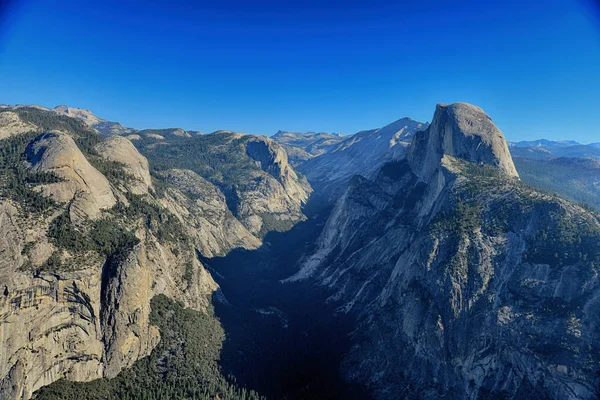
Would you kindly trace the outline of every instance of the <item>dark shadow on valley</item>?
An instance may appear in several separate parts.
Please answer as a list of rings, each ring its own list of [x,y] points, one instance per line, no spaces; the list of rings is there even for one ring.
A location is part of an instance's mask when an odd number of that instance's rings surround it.
[[[227,336],[221,355],[221,364],[225,374],[232,374],[240,385],[256,390],[271,399],[368,399],[364,389],[343,381],[340,376],[339,369],[341,358],[350,348],[349,335],[353,325],[352,316],[332,317],[336,305],[324,303],[328,295],[320,288],[307,281],[283,284],[279,281],[288,277],[298,270],[297,261],[312,248],[331,210],[309,205],[305,209],[308,220],[297,224],[289,232],[270,232],[263,240],[263,246],[253,251],[239,249],[231,251],[227,256],[201,260],[221,287],[221,293],[213,297],[216,314],[221,321]]]

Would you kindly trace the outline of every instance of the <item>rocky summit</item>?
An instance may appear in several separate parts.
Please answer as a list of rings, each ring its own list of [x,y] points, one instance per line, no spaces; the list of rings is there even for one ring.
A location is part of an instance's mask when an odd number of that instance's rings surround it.
[[[433,172],[439,169],[440,160],[445,156],[455,157],[469,162],[495,166],[508,175],[513,176],[518,176],[509,152],[507,144],[502,134],[489,117],[478,107],[464,103],[456,103],[449,105],[438,104],[431,124],[426,131],[417,133],[407,157],[413,171],[424,180],[428,180]]]
[[[519,181],[503,136],[480,108],[461,103],[437,106],[430,128],[415,135],[406,160],[386,163],[372,180],[355,176],[333,210],[313,252],[304,259],[301,270],[283,282],[311,280],[330,291],[326,302],[336,304],[336,313],[356,315],[352,347],[341,364],[347,380],[366,383],[378,398],[487,398],[497,396],[508,398],[567,398],[590,399],[595,397],[600,320],[594,311],[600,297],[600,283],[598,275],[600,224],[597,214],[526,186]]]
[[[580,144],[566,143],[554,146],[544,143],[510,145],[483,109],[466,103],[438,104],[430,124],[404,118],[380,128],[345,136],[316,133],[278,132],[273,138],[227,131],[202,134],[177,128],[133,130],[72,107],[6,106],[0,107],[0,399],[220,398],[257,400],[266,398],[481,399],[495,398],[592,399],[598,397],[600,362],[600,216],[591,209],[599,203],[592,188],[572,190],[570,186],[585,182],[594,187],[597,160],[574,156],[536,157],[541,146],[554,153]],[[553,192],[538,190],[567,169],[573,173],[570,180],[554,179]],[[581,198],[588,206],[568,201]]]

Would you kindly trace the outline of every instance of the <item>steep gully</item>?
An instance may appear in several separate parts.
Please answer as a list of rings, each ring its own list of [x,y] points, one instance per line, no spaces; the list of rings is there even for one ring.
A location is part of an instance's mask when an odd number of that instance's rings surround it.
[[[313,198],[307,205],[304,211],[308,219],[295,225],[289,232],[271,232],[265,237],[263,246],[255,250],[234,250],[226,256],[207,259],[199,256],[221,287],[221,291],[213,297],[216,313],[223,325],[227,335],[222,354],[221,362],[225,373],[234,376],[241,385],[257,390],[269,398],[278,399],[296,399],[369,398],[365,390],[342,381],[339,374],[339,366],[342,356],[349,348],[349,334],[353,326],[351,315],[341,317],[333,315],[334,307],[325,304],[326,294],[308,281],[283,284],[279,282],[297,271],[297,262],[304,254],[310,253],[331,209]]]

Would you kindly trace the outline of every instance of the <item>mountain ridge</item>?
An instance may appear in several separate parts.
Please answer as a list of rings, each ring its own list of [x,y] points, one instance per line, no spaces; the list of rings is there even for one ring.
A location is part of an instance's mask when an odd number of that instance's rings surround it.
[[[306,255],[298,272],[283,283],[306,279],[330,291],[326,302],[337,305],[337,313],[355,315],[357,328],[352,334],[353,346],[342,363],[343,374],[350,382],[365,382],[379,400],[400,397],[436,398],[442,393],[449,398],[478,398],[489,396],[567,398],[588,399],[594,397],[596,368],[588,366],[570,344],[574,339],[586,346],[595,360],[594,339],[598,334],[598,316],[592,312],[600,291],[596,262],[600,257],[593,243],[600,241],[600,224],[597,215],[567,202],[526,187],[517,178],[506,143],[479,109],[458,107],[458,117],[439,106],[430,128],[415,135],[409,158],[386,163],[371,180],[355,176],[333,210],[317,242],[317,249]],[[583,244],[573,251],[564,231],[576,231]],[[486,138],[491,132],[497,143],[487,143],[483,155],[473,135]],[[473,121],[473,116],[480,117],[480,124],[455,124],[456,120]],[[565,275],[573,283],[568,288],[561,283]],[[561,348],[556,352],[546,351],[546,346]],[[591,252],[584,257],[576,251]],[[577,331],[569,327],[576,323]]]
[[[418,130],[424,129],[429,125],[407,118],[402,118],[378,129],[363,131],[346,137],[330,151],[314,158],[308,160],[298,166],[299,171],[305,175],[311,184],[320,191],[322,196],[331,200],[339,195],[352,176],[356,174],[367,176],[374,173],[383,163],[390,160],[403,158],[413,136]]]

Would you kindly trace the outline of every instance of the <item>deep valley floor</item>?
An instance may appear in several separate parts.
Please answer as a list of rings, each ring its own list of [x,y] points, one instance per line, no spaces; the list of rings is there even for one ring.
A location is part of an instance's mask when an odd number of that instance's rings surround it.
[[[261,248],[253,251],[243,250],[234,250],[225,257],[202,260],[221,287],[221,292],[214,296],[215,311],[222,323],[227,335],[222,354],[222,365],[225,373],[235,376],[239,384],[274,399],[298,399],[367,398],[365,390],[342,381],[339,375],[339,365],[342,355],[349,349],[350,317],[333,316],[334,307],[324,307],[325,294],[311,283],[279,283],[297,270],[297,262],[316,240],[329,211],[320,209],[307,212],[309,219],[296,225],[292,230],[284,233],[273,232],[266,237]]]

